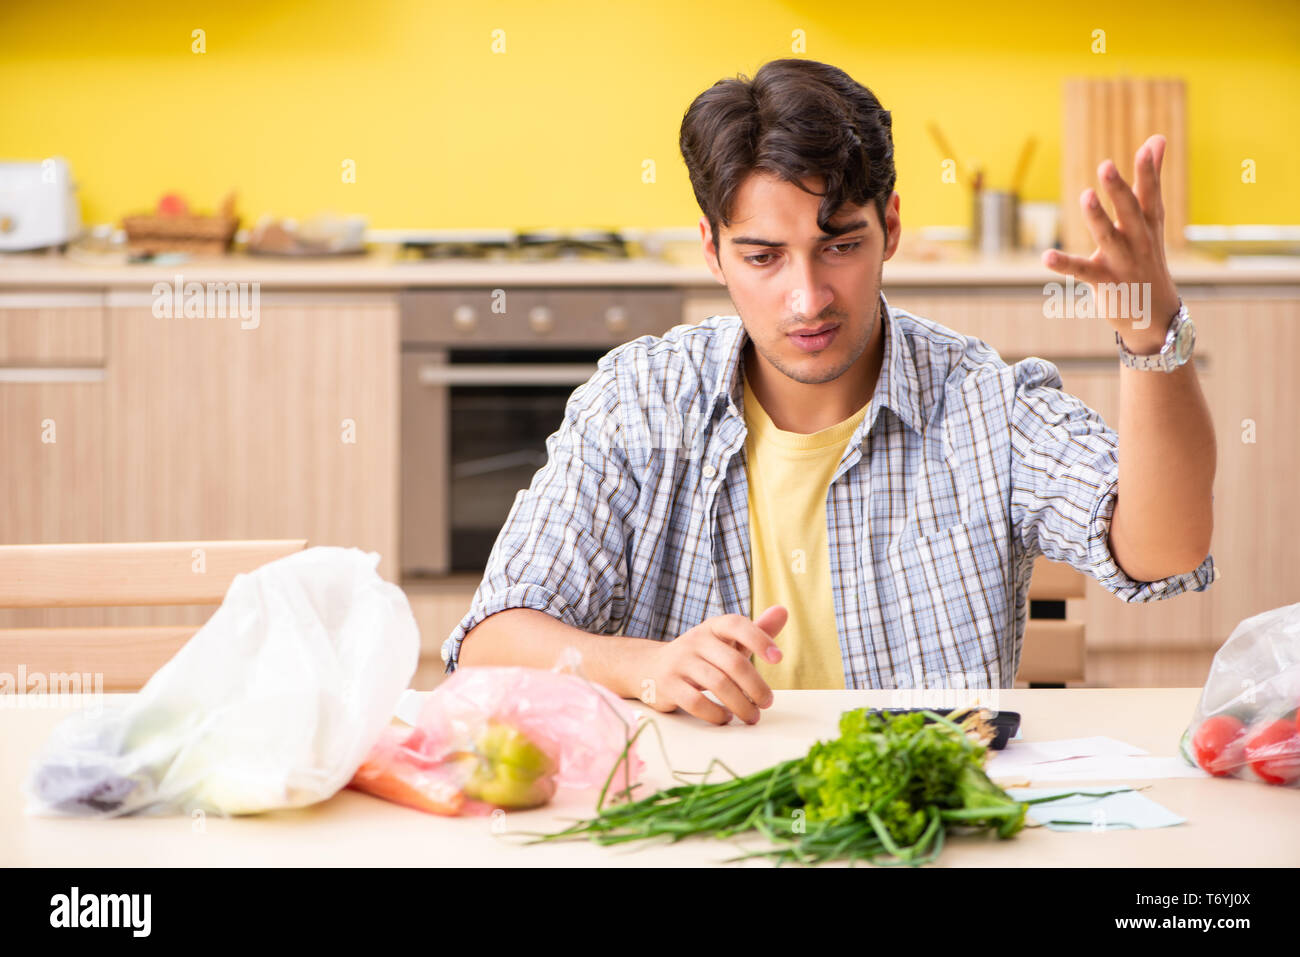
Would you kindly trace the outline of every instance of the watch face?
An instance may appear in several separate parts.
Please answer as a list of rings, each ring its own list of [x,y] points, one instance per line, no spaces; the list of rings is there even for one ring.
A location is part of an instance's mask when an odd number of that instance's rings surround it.
[[[1174,346],[1175,359],[1180,363],[1186,362],[1192,351],[1195,337],[1194,326],[1189,319],[1183,323],[1176,336]]]

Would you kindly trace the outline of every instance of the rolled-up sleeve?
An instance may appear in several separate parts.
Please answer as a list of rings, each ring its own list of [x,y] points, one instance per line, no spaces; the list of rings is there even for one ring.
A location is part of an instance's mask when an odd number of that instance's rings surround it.
[[[1125,602],[1144,602],[1172,597],[1186,591],[1204,591],[1217,577],[1211,554],[1193,571],[1150,582],[1137,581],[1126,574],[1116,562],[1109,545],[1109,532],[1118,494],[1118,434],[1078,398],[1062,391],[1058,368],[1041,358],[1029,357],[1013,366],[1015,389],[1011,418],[1012,485],[1011,519],[1022,548],[1029,558],[1041,554],[1050,560],[1063,562],[1095,578],[1103,588]]]
[[[596,373],[570,395],[562,424],[546,441],[548,458],[527,489],[520,490],[489,556],[484,576],[473,597],[469,611],[441,646],[446,673],[456,670],[464,636],[488,616],[513,607],[540,610],[574,627],[593,633],[616,632],[626,606],[625,518],[636,501],[625,457],[619,450],[618,391],[614,369],[603,359]]]

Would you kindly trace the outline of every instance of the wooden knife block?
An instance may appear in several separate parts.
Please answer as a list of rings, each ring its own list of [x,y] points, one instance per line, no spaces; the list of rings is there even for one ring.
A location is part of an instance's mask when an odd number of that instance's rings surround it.
[[[1187,223],[1187,151],[1185,82],[1179,79],[1123,78],[1108,79],[1086,78],[1065,80],[1064,87],[1062,158],[1061,237],[1065,252],[1088,257],[1097,246],[1086,224],[1079,197],[1089,185],[1094,188],[1112,221],[1116,220],[1112,203],[1097,175],[1097,166],[1110,157],[1127,183],[1136,190],[1133,166],[1136,151],[1149,135],[1160,133],[1168,143],[1161,169],[1161,189],[1165,211],[1165,241],[1167,249],[1178,250],[1185,248],[1184,228]]]

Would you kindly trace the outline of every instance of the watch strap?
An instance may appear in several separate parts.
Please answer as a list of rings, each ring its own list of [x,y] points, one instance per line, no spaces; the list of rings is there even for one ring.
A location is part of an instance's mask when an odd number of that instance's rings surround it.
[[[1189,319],[1188,310],[1180,298],[1179,308],[1169,325],[1161,351],[1152,355],[1137,355],[1130,351],[1125,345],[1118,331],[1114,332],[1121,362],[1124,365],[1138,370],[1172,372],[1190,359],[1190,354],[1180,361],[1176,354],[1176,341],[1181,328]]]

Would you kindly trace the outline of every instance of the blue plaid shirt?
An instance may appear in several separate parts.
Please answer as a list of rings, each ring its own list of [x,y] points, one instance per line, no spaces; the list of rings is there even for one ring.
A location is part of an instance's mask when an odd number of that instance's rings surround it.
[[[849,440],[829,487],[826,506],[833,600],[847,688],[1012,687],[1018,667],[1033,561],[1040,554],[1085,572],[1124,602],[1149,601],[1207,588],[1216,576],[1211,555],[1193,572],[1153,582],[1134,581],[1117,566],[1106,540],[1117,497],[1119,435],[1081,401],[1065,392],[1056,366],[1033,356],[1009,365],[986,343],[889,305],[881,295],[885,323],[883,369],[863,420]],[[586,632],[671,640],[708,618],[734,612],[753,618],[746,472],[742,350],[748,338],[738,316],[717,316],[623,344],[601,358],[595,374],[572,393],[561,427],[546,440],[549,459],[515,500],[466,615],[441,648],[447,670],[454,671],[464,634],[492,613],[518,607],[537,609]]]

